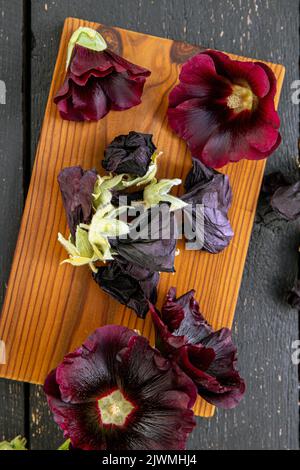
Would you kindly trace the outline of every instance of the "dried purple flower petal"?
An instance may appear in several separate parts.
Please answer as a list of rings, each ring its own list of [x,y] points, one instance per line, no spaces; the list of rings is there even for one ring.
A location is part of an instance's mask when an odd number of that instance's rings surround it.
[[[149,310],[149,301],[154,304],[157,302],[157,285],[159,281],[159,273],[155,272],[151,272],[147,269],[117,258],[107,266],[99,268],[97,273],[93,273],[93,278],[102,289],[121,303],[134,310],[139,318],[144,318]]]
[[[196,390],[194,384],[177,366],[161,356],[159,352],[151,347],[146,339],[123,326],[109,325],[96,330],[79,349],[65,357],[62,363],[47,377],[44,388],[48,402],[56,422],[63,430],[66,438],[70,438],[72,447],[84,450],[177,450],[184,449],[188,435],[195,426],[192,408],[196,398]]]
[[[150,164],[152,156],[156,150],[156,146],[152,143],[152,134],[147,134],[139,133],[132,131],[127,135],[121,135],[115,138],[107,148],[104,153],[104,159],[102,163],[103,168],[107,171],[118,174],[128,174],[141,177],[146,174]]]
[[[185,209],[185,229],[196,234],[196,241],[200,249],[213,253],[218,253],[224,250],[229,244],[234,234],[228,216],[228,211],[231,205],[232,199],[232,193],[228,176],[207,167],[198,160],[193,159],[193,167],[187,176],[185,183],[185,188],[187,192],[180,198],[185,202],[193,206]],[[204,213],[204,221],[198,219],[196,206],[202,204]]]
[[[130,232],[126,238],[112,239],[111,244],[120,257],[142,268],[146,267],[149,271],[153,272],[157,271],[162,272],[174,272],[174,263],[177,239],[176,238],[176,228],[174,220],[174,215],[169,209],[168,205],[162,204],[147,211],[135,219],[131,226]]]
[[[289,185],[286,179],[282,173],[278,171],[279,172],[274,172],[264,176],[264,178],[262,186],[262,192],[268,196],[272,196],[278,188]]]
[[[287,186],[279,187],[274,193],[271,199],[271,206],[275,213],[276,213],[283,218],[289,221],[296,220],[300,215],[300,180],[295,183]]]
[[[293,183],[289,182],[281,172],[275,172],[265,176],[262,187],[262,193],[264,194],[266,203],[271,206],[275,214],[288,221],[296,220],[300,215],[300,181]]]
[[[245,392],[245,383],[236,369],[237,351],[232,342],[230,329],[224,328],[215,332],[205,320],[200,312],[198,304],[194,298],[195,293],[193,290],[176,299],[176,288],[171,288],[162,309],[161,314],[151,305],[151,312],[156,332],[156,345],[162,353],[175,360],[184,371],[192,378],[198,389],[198,393],[210,403],[223,408],[233,408],[239,403]]]
[[[288,294],[288,296],[287,300],[290,306],[293,308],[300,310],[300,280],[298,279],[297,279],[294,286]]]
[[[88,223],[91,221],[92,213],[92,195],[97,178],[97,174],[95,170],[84,171],[80,166],[75,166],[73,167],[65,168],[59,173],[58,180],[67,217],[68,225],[73,238],[75,238],[77,225],[81,223]]]

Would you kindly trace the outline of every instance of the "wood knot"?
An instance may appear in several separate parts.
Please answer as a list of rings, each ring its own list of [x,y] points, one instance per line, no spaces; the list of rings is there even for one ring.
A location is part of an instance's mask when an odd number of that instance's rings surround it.
[[[185,62],[196,54],[205,50],[203,47],[199,46],[192,45],[188,43],[184,42],[177,41],[173,41],[171,48],[170,54],[170,58],[172,62],[177,64],[181,64]]]
[[[123,49],[122,39],[120,33],[115,29],[111,27],[104,26],[100,26],[97,30],[103,37],[105,40],[108,46],[108,48],[118,55],[122,55]]]

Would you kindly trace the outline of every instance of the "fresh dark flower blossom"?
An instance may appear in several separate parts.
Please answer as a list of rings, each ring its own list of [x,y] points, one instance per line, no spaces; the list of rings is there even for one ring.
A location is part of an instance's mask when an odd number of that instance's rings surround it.
[[[159,272],[151,272],[147,269],[138,266],[123,260],[117,258],[107,266],[98,268],[97,273],[93,274],[93,278],[102,289],[121,303],[134,310],[140,318],[144,318],[149,310],[149,301],[154,304],[157,302],[157,285],[159,281]]]
[[[65,357],[62,363],[47,377],[44,388],[48,401],[56,422],[64,431],[65,437],[70,439],[72,447],[84,450],[177,450],[184,449],[188,435],[195,425],[192,408],[196,398],[196,390],[194,384],[180,369],[177,365],[162,357],[158,351],[150,347],[148,341],[131,330],[121,326],[111,325],[96,330],[79,349]]]
[[[75,238],[77,226],[81,223],[90,223],[92,216],[92,195],[97,178],[97,174],[95,170],[84,171],[80,166],[76,166],[72,167],[66,168],[59,173],[58,180],[59,185],[62,195],[64,205],[67,217],[68,225],[70,229],[71,235]]]
[[[185,232],[188,230],[196,235],[194,241],[195,249],[199,248],[212,253],[218,253],[224,250],[230,242],[234,234],[228,216],[228,211],[231,205],[232,199],[232,191],[230,185],[228,176],[207,167],[198,160],[193,159],[193,167],[187,176],[185,183],[186,193],[180,198],[190,206],[184,211],[184,224]],[[203,205],[203,221],[197,212],[197,205]]]
[[[118,174],[126,174],[143,177],[147,173],[151,160],[151,158],[156,150],[156,146],[152,143],[152,134],[147,134],[139,133],[132,131],[127,135],[121,135],[117,137],[109,144],[104,153],[104,159],[102,162],[102,166],[106,171]]]
[[[161,314],[151,305],[151,312],[156,331],[156,345],[165,356],[177,361],[179,365],[192,379],[196,385],[199,394],[210,403],[222,408],[233,408],[239,403],[245,393],[245,383],[236,369],[237,351],[232,342],[230,329],[223,328],[218,331],[213,331],[212,327],[206,322],[199,310],[199,306],[194,297],[195,291],[191,291],[176,299],[176,288],[171,288],[162,309]]]
[[[133,64],[109,50],[102,36],[96,31],[89,28],[80,28],[72,36],[69,46],[67,74],[63,85],[56,95],[54,101],[57,105],[62,118],[74,121],[92,121],[102,119],[111,109],[120,111],[128,109],[141,103],[141,97],[146,79],[151,72],[140,66]]]
[[[223,166],[230,162],[236,162],[244,158],[252,160],[258,160],[266,158],[271,155],[281,142],[279,131],[280,121],[274,105],[274,100],[276,92],[276,79],[271,69],[266,65],[260,62],[244,62],[230,59],[226,54],[211,50],[207,50],[194,56],[183,65],[180,75],[180,83],[172,91],[169,98],[169,106],[168,115],[170,125],[175,132],[186,141],[193,155],[209,166],[215,168]]]

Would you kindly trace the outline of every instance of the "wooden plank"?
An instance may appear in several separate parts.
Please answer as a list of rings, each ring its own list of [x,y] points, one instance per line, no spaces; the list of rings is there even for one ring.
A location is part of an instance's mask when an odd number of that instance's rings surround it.
[[[2,305],[6,289],[22,211],[23,203],[23,160],[22,93],[22,76],[21,72],[22,56],[22,29],[23,25],[22,8],[22,2],[15,0],[10,1],[0,0],[0,40],[1,44],[0,53],[0,174],[1,178],[0,193],[0,308]],[[24,434],[25,429],[24,422],[24,384],[4,380],[0,380],[0,440],[13,438],[16,434]]]
[[[275,0],[271,2],[247,0],[216,1],[212,0],[164,0],[150,2],[146,0],[128,0],[122,2],[111,0],[101,0],[101,9],[94,0],[84,4],[79,0],[65,0],[61,2],[49,2],[45,11],[45,2],[34,0],[32,4],[32,26],[35,39],[32,60],[33,152],[38,137],[46,102],[45,90],[49,88],[59,42],[59,31],[64,18],[72,15],[145,32],[191,42],[260,58],[270,58],[275,62],[284,62],[288,69],[280,109],[283,122],[284,146],[268,161],[269,170],[279,169],[292,174],[295,170],[295,157],[297,153],[298,125],[298,107],[291,104],[289,85],[296,77],[299,46],[298,41],[298,2],[294,0]],[[248,385],[248,392],[243,402],[237,409],[226,412],[219,410],[211,420],[197,419],[198,425],[192,434],[189,447],[193,449],[277,449],[298,448],[298,406],[297,371],[290,361],[289,339],[298,337],[298,319],[279,299],[291,282],[296,271],[296,260],[294,254],[297,226],[290,227],[289,233],[285,232],[286,226],[274,221],[266,227],[265,221],[258,219],[252,236],[235,318],[234,336],[240,350],[239,363]],[[35,417],[31,424],[33,448],[55,448],[63,436],[49,417],[46,403],[39,387],[31,385],[31,407]],[[270,231],[276,233],[277,243],[273,244],[274,236]],[[275,358],[270,367],[269,358]],[[260,279],[264,279],[263,288]],[[274,286],[269,285],[275,280]]]
[[[7,344],[8,364],[0,368],[1,376],[38,383],[43,381],[48,371],[56,365],[65,353],[80,344],[87,335],[100,324],[115,322],[124,324],[141,331],[149,337],[154,337],[150,316],[144,322],[100,291],[92,280],[88,270],[59,267],[62,251],[56,242],[57,231],[66,231],[56,178],[60,168],[68,164],[81,164],[85,167],[99,166],[99,150],[118,133],[124,133],[141,126],[138,113],[133,110],[127,111],[127,119],[121,118],[119,113],[112,113],[100,123],[71,123],[61,120],[53,103],[53,96],[64,77],[64,64],[68,40],[73,31],[82,25],[99,26],[70,18],[66,20],[32,178],[0,326],[0,331]],[[182,255],[176,258],[176,274],[172,277],[166,274],[161,276],[160,289],[160,301],[171,285],[177,285],[181,292],[185,292],[191,283],[198,291],[202,290],[206,293],[200,301],[201,308],[208,321],[216,328],[223,326],[231,327],[265,162],[254,162],[244,161],[234,165],[229,165],[222,170],[229,175],[235,197],[231,213],[231,220],[235,233],[235,237],[229,248],[222,254],[214,256],[181,250]],[[154,71],[140,108],[141,115],[147,116],[141,130],[154,133],[158,147],[163,149],[168,158],[162,161],[159,170],[161,176],[184,176],[190,167],[187,149],[184,143],[167,128],[165,116],[167,105],[167,95],[176,82],[182,60],[180,47],[172,41],[118,29],[108,29],[104,26],[103,33],[109,39],[119,40],[127,57]],[[194,411],[201,416],[212,416],[214,407],[199,399]],[[282,66],[270,64],[278,80],[277,103],[285,72]],[[13,347],[10,338],[13,330],[18,347]],[[162,60],[157,62],[157,50]],[[144,54],[145,47],[149,51],[148,56]]]
[[[53,416],[47,404],[45,395],[41,386],[31,385],[30,416],[30,436],[31,448],[35,450],[42,450],[49,449],[56,450],[65,440],[63,436],[63,433],[54,421]]]

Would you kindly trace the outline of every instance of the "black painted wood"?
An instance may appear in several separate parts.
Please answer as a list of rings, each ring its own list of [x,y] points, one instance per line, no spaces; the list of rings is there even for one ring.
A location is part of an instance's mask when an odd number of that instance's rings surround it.
[[[0,258],[0,310],[2,305],[4,297],[20,222],[24,198],[23,189],[23,135],[22,112],[22,39],[23,17],[22,2],[18,0],[0,0],[0,127]],[[24,417],[24,384],[0,380],[0,438],[12,439],[16,434],[25,434]]]
[[[31,66],[32,70],[32,138],[31,155],[33,160],[56,56],[63,21],[66,16],[74,16],[153,34],[177,39],[285,64],[288,70],[280,107],[284,143],[268,163],[268,171],[279,169],[290,175],[295,174],[298,151],[298,107],[292,104],[290,87],[293,80],[298,79],[299,29],[298,0],[242,0],[92,0],[88,1],[76,0],[31,0],[33,41]],[[244,401],[236,410],[224,412],[219,410],[212,420],[197,419],[198,425],[190,438],[189,447],[193,449],[277,449],[298,448],[298,389],[297,368],[291,362],[291,343],[299,337],[297,312],[288,308],[284,301],[285,292],[293,282],[297,267],[297,249],[299,242],[299,223],[287,224],[272,217],[267,217],[260,203],[251,242],[233,331],[239,350],[239,364],[248,385],[248,392]],[[62,439],[62,434],[51,419],[41,387],[30,386],[30,428],[32,448],[56,448]],[[15,154],[10,152],[11,164],[14,170],[17,166]],[[5,266],[9,266],[10,260],[8,256]]]
[[[280,169],[291,174],[296,167],[297,145],[298,108],[291,103],[289,86],[297,78],[298,42],[298,0],[265,2],[264,0],[222,1],[211,0],[199,1],[165,0],[161,1],[94,1],[86,2],[70,0],[57,2],[49,2],[45,9],[45,2],[34,0],[32,4],[32,23],[36,46],[33,51],[32,67],[33,71],[32,95],[34,112],[33,134],[34,150],[46,99],[45,87],[49,87],[57,49],[60,29],[65,16],[75,16],[162,36],[168,37],[255,57],[284,63],[287,67],[287,75],[281,104],[284,144],[270,162],[269,169]],[[250,448],[298,448],[298,404],[297,371],[291,362],[291,342],[298,337],[297,314],[289,309],[281,299],[285,291],[292,282],[296,271],[297,224],[288,226],[280,222],[266,226],[262,221],[255,226],[239,301],[235,326],[235,335],[240,351],[240,367],[246,377],[248,385],[248,396],[238,409],[228,412],[219,411],[212,420],[198,419],[198,426],[190,440],[189,448],[222,448],[227,449]],[[40,391],[32,387],[31,405],[48,420],[48,415],[41,403]],[[46,437],[35,435],[31,443],[37,447],[44,447]],[[49,443],[56,445],[58,438],[54,435]],[[34,433],[38,432],[37,426],[33,426]]]

